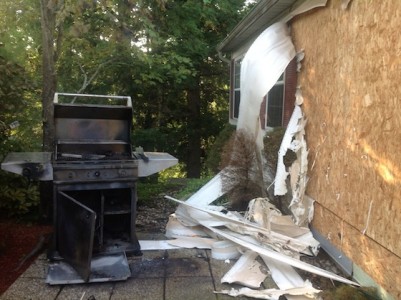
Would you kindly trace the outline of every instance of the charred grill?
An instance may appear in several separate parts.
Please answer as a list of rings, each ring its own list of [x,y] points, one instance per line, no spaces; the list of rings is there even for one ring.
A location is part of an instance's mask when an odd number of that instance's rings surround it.
[[[166,153],[133,153],[131,138],[133,111],[130,97],[55,93],[54,101],[54,118],[55,136],[53,153],[10,153],[2,164],[2,169],[23,175],[28,175],[34,179],[53,181],[53,200],[54,242],[50,257],[55,263],[49,267],[47,282],[51,284],[117,280],[126,279],[130,273],[125,257],[126,253],[140,255],[141,251],[135,228],[137,196],[136,189],[136,182],[139,177],[147,176],[160,171],[177,163],[177,159]],[[98,262],[103,260],[105,255],[110,257],[105,266]],[[61,97],[68,101],[60,101]],[[110,259],[115,263],[110,265]]]

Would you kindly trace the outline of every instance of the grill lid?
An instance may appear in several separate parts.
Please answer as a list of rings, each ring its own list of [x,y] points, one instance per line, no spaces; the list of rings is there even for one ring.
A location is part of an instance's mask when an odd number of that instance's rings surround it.
[[[103,159],[113,157],[117,157],[132,158],[131,138],[132,116],[132,106],[130,97],[80,94],[70,94],[56,93],[54,99],[55,152],[54,160],[70,160],[75,159],[82,160]]]

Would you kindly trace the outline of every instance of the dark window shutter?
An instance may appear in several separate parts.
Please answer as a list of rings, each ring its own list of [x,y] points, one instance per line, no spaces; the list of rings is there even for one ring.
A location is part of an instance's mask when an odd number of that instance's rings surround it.
[[[283,108],[283,116],[282,125],[286,128],[290,119],[294,108],[295,102],[295,95],[297,84],[297,64],[296,57],[294,57],[287,67],[285,73],[284,103]]]

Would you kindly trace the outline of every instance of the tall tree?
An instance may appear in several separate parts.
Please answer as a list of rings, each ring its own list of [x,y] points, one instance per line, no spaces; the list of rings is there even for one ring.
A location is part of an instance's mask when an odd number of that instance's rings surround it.
[[[40,149],[41,143],[40,138],[41,132],[39,100],[36,83],[41,80],[37,76],[37,38],[40,34],[40,19],[37,13],[38,6],[36,1],[28,0],[3,0],[0,6],[0,118],[0,123],[3,122],[6,127],[7,134],[12,134],[12,138],[7,138],[0,146],[2,154],[6,154],[11,151],[36,151]],[[8,125],[12,122],[18,122],[19,126],[14,130],[9,130]]]
[[[57,40],[55,40],[56,32],[56,14],[57,12],[56,1],[50,0],[40,0],[41,17],[42,39],[42,77],[43,75],[42,96],[43,124],[43,151],[53,152],[53,145],[55,130],[53,121],[53,109],[52,104],[57,85],[57,74],[55,65],[58,57],[58,49],[60,49],[61,38],[62,34],[60,26],[57,26],[58,32]]]
[[[216,129],[211,128],[210,118],[206,118],[211,114],[212,105],[207,105],[212,102],[217,103],[221,97],[225,98],[227,94],[214,93],[214,97],[210,98],[211,91],[222,90],[225,82],[216,78],[228,79],[226,69],[218,58],[216,46],[227,34],[240,18],[242,9],[245,1],[217,0],[206,0],[202,1],[194,0],[167,1],[164,34],[166,40],[172,40],[174,47],[170,51],[190,61],[189,73],[181,83],[180,87],[184,91],[182,100],[185,106],[183,123],[186,131],[186,140],[182,145],[185,149],[185,157],[187,177],[199,177],[201,173],[202,148],[207,142],[209,136],[216,133]],[[222,130],[222,124],[215,121],[218,129]],[[209,78],[218,79],[214,81]]]
[[[218,58],[215,48],[241,17],[245,0],[103,0],[96,1],[50,0],[13,0],[17,3],[25,5],[24,11],[41,12],[40,17],[32,18],[33,22],[41,23],[41,40],[34,34],[25,35],[28,41],[33,40],[31,48],[41,55],[41,63],[31,58],[25,62],[42,67],[42,94],[44,150],[51,151],[54,131],[52,127],[52,104],[54,91],[131,95],[134,103],[134,130],[148,131],[149,150],[169,151],[185,164],[188,177],[199,177],[201,170],[201,160],[208,146],[226,121],[228,69]],[[21,53],[27,48],[20,45]],[[137,146],[144,141],[138,138]],[[8,4],[14,1],[5,0]]]

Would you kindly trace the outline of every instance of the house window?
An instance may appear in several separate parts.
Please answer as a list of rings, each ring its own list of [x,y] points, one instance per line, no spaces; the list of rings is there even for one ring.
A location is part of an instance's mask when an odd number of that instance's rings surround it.
[[[241,64],[242,58],[234,61],[233,66],[233,85],[232,100],[230,104],[231,108],[230,107],[231,113],[231,118],[236,120],[237,119],[238,119],[239,112],[240,96],[240,74]]]
[[[267,116],[266,121],[266,127],[278,127],[283,125],[283,115],[284,93],[284,72],[275,84],[268,93],[266,99],[267,97],[266,116]]]
[[[269,92],[265,99],[268,101],[263,101],[261,109],[261,119],[262,123],[261,125],[263,129],[267,127],[275,127],[283,125],[283,113],[284,91],[284,72],[279,79]],[[230,112],[230,124],[236,124],[238,117],[239,113],[240,99],[240,73],[241,67],[242,57],[232,61],[231,76],[231,83]],[[266,102],[268,103],[266,108]]]

